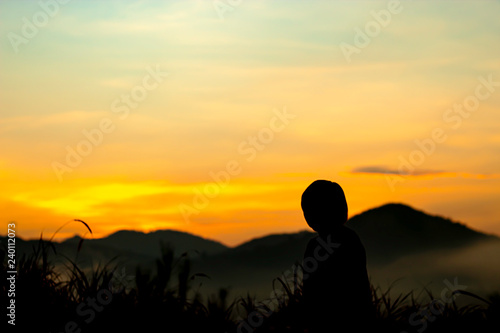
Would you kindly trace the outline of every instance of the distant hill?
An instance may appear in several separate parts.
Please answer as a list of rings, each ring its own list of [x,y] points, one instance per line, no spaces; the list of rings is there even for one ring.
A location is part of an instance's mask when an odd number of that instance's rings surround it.
[[[146,268],[153,268],[155,259],[160,256],[161,244],[169,245],[174,248],[177,256],[186,251],[193,260],[192,273],[203,272],[212,278],[204,283],[208,289],[214,290],[219,287],[230,287],[239,294],[251,290],[270,291],[272,281],[301,260],[307,243],[316,234],[309,231],[285,234],[275,234],[253,239],[233,248],[229,248],[218,242],[182,232],[170,230],[161,230],[148,233],[126,230],[122,230],[101,239],[85,239],[80,251],[76,251],[81,239],[77,236],[55,244],[59,261],[65,261],[63,255],[87,267],[98,262],[104,263],[118,256],[119,263],[126,266],[128,271],[133,271],[138,264]],[[500,239],[471,229],[464,225],[443,217],[431,215],[402,204],[387,204],[364,212],[351,218],[346,225],[358,233],[366,249],[369,268],[384,275],[383,267],[389,267],[413,258],[420,259],[448,253],[461,253],[468,247],[490,240],[500,245]],[[18,254],[31,251],[37,240],[25,241],[18,238],[17,245]],[[404,274],[422,273],[422,266],[416,268],[409,264]],[[5,238],[0,238],[0,243],[6,244]]]
[[[473,230],[464,225],[443,217],[431,215],[402,204],[387,204],[380,207],[371,209],[353,217],[348,221],[347,225],[357,232],[366,248],[368,260],[374,263],[387,263],[408,255],[441,249],[457,248],[467,246],[475,242],[497,238]]]
[[[270,285],[273,279],[279,276],[281,272],[290,269],[294,262],[302,258],[306,243],[315,235],[311,232],[305,231],[304,232],[284,234],[276,234],[254,239],[236,247],[212,256],[201,258],[195,261],[193,266],[194,270],[205,273],[211,277],[213,283],[207,283],[211,285],[217,284],[239,289],[242,291],[246,289],[250,290],[259,288],[264,285]]]
[[[351,218],[346,225],[357,232],[366,248],[368,260],[378,264],[388,263],[404,256],[436,250],[464,247],[479,241],[499,239],[470,229],[464,225],[442,217],[430,215],[403,204],[387,204],[362,213]],[[265,266],[282,267],[284,263],[292,264],[295,260],[301,260],[306,244],[316,233],[307,231],[297,233],[287,234],[276,234],[254,239],[209,258],[210,262],[207,266],[230,261],[232,265]]]
[[[129,230],[120,230],[104,238],[98,239],[85,239],[85,247],[92,247],[97,245],[104,246],[126,252],[131,251],[140,255],[155,257],[160,254],[161,244],[168,245],[172,247],[177,254],[188,252],[211,255],[227,250],[226,246],[218,242],[183,232],[171,230],[160,230],[148,233]],[[75,243],[80,240],[78,237],[67,240],[62,243]]]
[[[213,255],[229,249],[221,243],[183,232],[171,230],[160,230],[149,233],[127,230],[121,230],[106,237],[98,239],[82,239],[78,235],[60,242],[54,242],[55,254],[51,252],[51,256],[59,262],[64,261],[64,257],[75,260],[83,267],[90,267],[99,263],[104,264],[116,259],[115,263],[119,262],[124,263],[133,270],[136,265],[151,266],[156,258],[160,256],[162,245],[169,246],[174,249],[176,256],[186,252],[192,257]],[[16,242],[18,259],[24,253],[30,253],[39,240],[24,240],[17,237]],[[6,238],[0,238],[0,244],[6,244]]]
[[[500,242],[499,238],[475,231],[464,225],[442,217],[430,215],[403,204],[387,204],[352,217],[346,225],[357,232],[365,247],[369,267],[381,267],[413,255],[422,255],[438,253],[445,251],[457,251],[487,241],[496,241]],[[196,262],[195,267],[223,285],[237,287],[239,283],[245,285],[247,289],[257,289],[262,283],[266,283],[270,287],[272,279],[278,277],[281,273],[291,269],[295,262],[300,262],[307,244],[310,239],[316,235],[312,232],[304,231],[299,233],[287,234],[277,234],[251,240],[236,247]]]

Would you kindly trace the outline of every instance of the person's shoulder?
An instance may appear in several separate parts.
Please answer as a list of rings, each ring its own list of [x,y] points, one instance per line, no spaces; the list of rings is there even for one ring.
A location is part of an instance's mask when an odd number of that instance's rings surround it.
[[[342,229],[342,234],[344,241],[346,241],[354,245],[358,245],[362,246],[362,243],[360,238],[358,234],[352,229],[346,226],[343,226]]]
[[[319,235],[316,234],[316,235],[310,238],[307,244],[306,248],[308,249],[317,244],[318,244],[318,239]]]
[[[309,256],[315,249],[319,243],[318,241],[319,235],[315,234],[317,235],[315,235],[309,239],[308,243],[307,243],[305,251],[304,256]]]
[[[359,239],[359,237],[357,233],[352,229],[347,226],[344,225],[342,228],[342,230],[344,234],[345,235],[352,238],[360,240]]]

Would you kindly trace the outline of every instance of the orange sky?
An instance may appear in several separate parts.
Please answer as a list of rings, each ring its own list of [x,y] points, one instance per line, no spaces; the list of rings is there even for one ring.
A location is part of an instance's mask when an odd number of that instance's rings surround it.
[[[284,2],[245,2],[222,14],[209,2],[84,2],[75,0],[48,13],[36,2],[1,2],[0,7],[0,64],[2,71],[0,107],[0,221],[16,221],[18,236],[28,238],[49,235],[71,218],[87,221],[98,238],[120,229],[151,230],[169,228],[185,231],[234,245],[264,234],[307,229],[300,210],[300,194],[314,179],[330,179],[343,185],[352,215],[387,202],[401,202],[434,214],[448,216],[481,231],[500,235],[500,218],[496,209],[500,198],[500,133],[500,57],[498,2],[483,2],[480,7],[471,2],[447,3],[403,2],[392,14],[387,2]],[[80,224],[70,224],[59,233],[60,238],[86,231]],[[30,31],[25,22],[43,18],[44,12],[48,20]],[[363,42],[359,32],[376,27]],[[391,13],[383,25],[376,22],[383,14]],[[346,54],[346,45],[357,51]]]

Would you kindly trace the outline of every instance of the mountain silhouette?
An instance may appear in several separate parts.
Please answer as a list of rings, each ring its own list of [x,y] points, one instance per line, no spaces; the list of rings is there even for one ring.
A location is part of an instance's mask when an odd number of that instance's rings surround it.
[[[388,204],[366,211],[349,219],[346,225],[357,232],[365,246],[369,268],[381,268],[401,260],[405,260],[412,256],[437,256],[442,256],[442,252],[455,253],[486,241],[492,241],[500,244],[500,239],[471,229],[464,225],[442,217],[428,214],[403,204]],[[287,234],[276,234],[254,239],[203,260],[195,262],[195,267],[213,277],[213,280],[225,285],[233,287],[244,285],[247,289],[254,290],[258,289],[269,290],[270,281],[285,272],[290,271],[295,263],[300,262],[305,248],[309,240],[317,234],[309,231]],[[412,274],[416,270],[424,271],[420,268],[416,267],[404,273]],[[267,288],[262,287],[263,283],[267,283]],[[429,274],[428,279],[435,278]]]
[[[225,245],[216,241],[207,239],[187,233],[173,230],[160,230],[148,233],[130,230],[120,230],[106,237],[97,239],[87,238],[82,240],[80,236],[76,235],[61,242],[54,242],[55,253],[49,251],[49,255],[57,263],[64,263],[64,257],[77,261],[80,266],[84,268],[94,267],[99,264],[105,264],[109,262],[120,263],[129,267],[132,272],[138,264],[147,268],[153,267],[156,258],[160,256],[162,246],[170,246],[178,257],[186,251],[192,259],[201,256],[213,255],[228,249]],[[26,240],[16,237],[16,250],[19,258],[24,254],[31,253],[37,245],[38,240]],[[0,237],[0,247],[7,244],[7,237]]]
[[[137,257],[153,259],[160,255],[161,243],[168,244],[175,249],[176,254],[187,252],[193,257],[201,256],[211,264],[224,265],[230,262],[235,265],[264,266],[282,265],[283,262],[288,263],[301,258],[305,244],[316,234],[310,230],[293,233],[274,234],[252,239],[232,248],[228,247],[217,241],[203,238],[189,233],[172,230],[159,230],[147,233],[130,230],[120,230],[104,238],[84,240],[79,256],[91,255],[93,258],[136,255]],[[434,250],[464,247],[479,241],[500,239],[498,237],[475,231],[465,225],[440,216],[431,215],[403,204],[392,203],[371,209],[350,218],[346,225],[357,232],[365,246],[369,262],[378,263],[388,263],[401,257]],[[55,244],[61,253],[69,254],[76,253],[77,245],[81,239],[78,235]],[[18,251],[29,251],[38,240],[25,241],[18,239]],[[1,241],[5,242],[4,236]]]
[[[431,250],[457,248],[470,245],[475,242],[495,239],[496,237],[472,230],[463,224],[455,222],[447,218],[428,214],[406,205],[393,203],[384,205],[364,212],[349,219],[347,226],[357,232],[365,246],[369,263],[388,263],[398,258],[413,254],[426,252]]]
[[[78,262],[84,267],[94,266],[99,262],[104,263],[116,257],[126,266],[128,271],[133,271],[137,265],[150,269],[154,267],[155,259],[160,256],[161,243],[173,247],[177,256],[187,252],[193,261],[193,271],[207,274],[211,279],[203,282],[208,289],[215,290],[220,287],[228,287],[242,294],[248,290],[260,290],[268,294],[273,279],[292,269],[293,265],[301,261],[306,244],[316,234],[308,230],[295,233],[269,235],[253,239],[231,248],[218,242],[180,231],[160,230],[148,233],[128,230],[121,230],[101,239],[85,239],[79,252],[78,248],[81,238],[76,236],[59,243],[54,243],[59,259],[61,254],[69,258],[78,258]],[[458,253],[471,246],[489,241],[500,244],[498,237],[472,230],[465,225],[440,216],[431,215],[403,204],[388,204],[366,211],[349,219],[346,225],[356,231],[366,248],[368,264],[370,269],[386,267],[415,256],[435,256],[445,251],[449,253]],[[37,240],[23,240],[19,238],[16,243],[18,255],[31,251]],[[422,267],[410,267],[406,274],[412,274],[412,269],[422,271]],[[0,243],[7,244],[6,238],[2,237]]]
[[[199,254],[212,255],[227,250],[227,247],[221,243],[183,232],[171,230],[159,230],[148,233],[144,233],[139,231],[127,230],[120,230],[104,238],[98,239],[89,239],[85,240],[85,247],[100,246],[104,246],[127,252],[132,251],[137,254],[147,256],[155,257],[159,255],[161,248],[161,244],[170,245],[178,255],[185,252],[198,252]],[[73,242],[77,239],[70,239],[65,242],[71,241]]]

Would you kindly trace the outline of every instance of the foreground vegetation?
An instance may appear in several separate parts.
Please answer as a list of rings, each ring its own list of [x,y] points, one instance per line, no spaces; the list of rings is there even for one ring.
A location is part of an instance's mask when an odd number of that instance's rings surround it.
[[[80,268],[76,259],[64,258],[65,270],[60,272],[48,258],[50,251],[56,251],[51,241],[40,241],[31,255],[22,257],[18,262],[15,298],[16,302],[16,332],[146,332],[150,331],[183,332],[307,332],[307,324],[303,315],[300,271],[289,281],[278,278],[274,281],[275,297],[259,302],[249,296],[230,302],[227,290],[220,290],[217,294],[202,298],[198,284],[208,277],[202,274],[191,272],[190,261],[187,255],[175,256],[172,249],[165,247],[156,262],[155,272],[144,271],[138,268],[133,272],[125,272],[115,261],[86,272]],[[470,299],[469,304],[459,306],[454,298],[448,302],[439,301],[429,291],[424,299],[418,299],[411,293],[392,296],[390,289],[385,291],[372,287],[373,301],[377,310],[376,331],[393,332],[500,332],[500,295],[491,295],[486,299],[461,291],[455,291],[455,297],[462,292],[461,299]],[[0,258],[3,264],[1,275],[3,310],[8,306],[8,290],[6,249],[0,249]],[[4,314],[3,331],[12,330]]]

